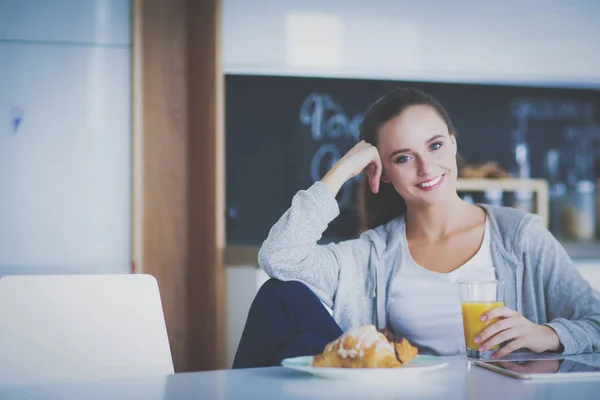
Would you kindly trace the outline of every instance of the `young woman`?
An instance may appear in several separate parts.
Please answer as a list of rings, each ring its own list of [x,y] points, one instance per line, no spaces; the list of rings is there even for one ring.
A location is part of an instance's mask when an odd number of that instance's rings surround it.
[[[573,354],[600,350],[600,296],[579,273],[562,247],[536,217],[511,208],[468,204],[457,195],[457,142],[454,129],[446,110],[431,96],[413,88],[399,88],[387,93],[368,109],[361,127],[361,140],[318,182],[294,195],[291,207],[272,228],[259,253],[259,264],[272,279],[261,288],[252,305],[234,362],[234,368],[276,365],[285,357],[316,354],[348,329],[368,324],[387,329],[415,344],[421,353],[444,355],[460,354],[465,351],[460,302],[457,284],[459,280],[500,280],[505,282],[505,306],[488,311],[483,318],[500,318],[482,331],[476,339],[482,352],[504,343],[494,356],[500,357],[519,349]],[[316,245],[326,227],[340,213],[335,197],[345,181],[366,171],[362,208],[362,219],[367,230],[355,239],[327,245]]]

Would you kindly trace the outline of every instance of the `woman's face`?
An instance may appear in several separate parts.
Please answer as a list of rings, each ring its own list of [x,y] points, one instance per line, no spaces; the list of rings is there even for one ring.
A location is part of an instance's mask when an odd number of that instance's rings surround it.
[[[445,122],[432,107],[424,105],[407,107],[400,115],[395,117],[382,126],[378,133],[378,148],[383,164],[383,180],[391,183],[399,194],[404,198],[408,205],[432,205],[444,202],[451,198],[456,192],[457,166],[456,159],[457,147],[454,135],[449,133],[448,128]]]

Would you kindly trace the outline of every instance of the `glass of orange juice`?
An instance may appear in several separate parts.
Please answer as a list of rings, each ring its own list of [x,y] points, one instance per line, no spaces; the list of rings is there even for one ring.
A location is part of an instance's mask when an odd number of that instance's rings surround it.
[[[485,355],[477,350],[482,343],[476,344],[474,339],[483,329],[497,321],[498,319],[482,322],[481,317],[482,315],[493,308],[504,305],[504,282],[500,281],[460,281],[459,284],[464,332],[465,343],[468,357],[473,358],[480,358]],[[499,346],[495,346],[491,351],[497,350]]]

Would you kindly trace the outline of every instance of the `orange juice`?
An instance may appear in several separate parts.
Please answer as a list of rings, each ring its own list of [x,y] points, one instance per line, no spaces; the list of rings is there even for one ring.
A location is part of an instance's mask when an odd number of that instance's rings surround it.
[[[471,302],[462,302],[462,314],[466,348],[473,350],[478,350],[480,344],[476,344],[473,340],[484,328],[492,324],[498,320],[498,318],[488,321],[482,322],[480,318],[486,312],[496,307],[505,305],[504,303],[499,301],[475,301]],[[495,346],[492,350],[497,350],[500,346]]]

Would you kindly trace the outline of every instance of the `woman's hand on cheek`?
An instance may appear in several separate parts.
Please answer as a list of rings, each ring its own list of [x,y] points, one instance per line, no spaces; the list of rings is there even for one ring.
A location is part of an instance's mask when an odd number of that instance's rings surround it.
[[[373,193],[378,193],[380,181],[383,170],[382,161],[378,149],[374,146],[364,141],[360,141],[341,158],[328,172],[321,180],[335,196],[346,181],[358,175],[364,171],[367,173],[370,187]]]
[[[540,353],[546,351],[554,351],[559,349],[560,343],[558,336],[554,330],[547,326],[536,324],[528,320],[517,312],[501,305],[489,311],[482,316],[482,321],[498,320],[487,327],[478,334],[475,339],[475,343],[480,344],[479,351],[485,352],[502,343],[509,341],[506,345],[497,351],[492,358],[501,358],[521,348],[525,348],[536,353]]]

